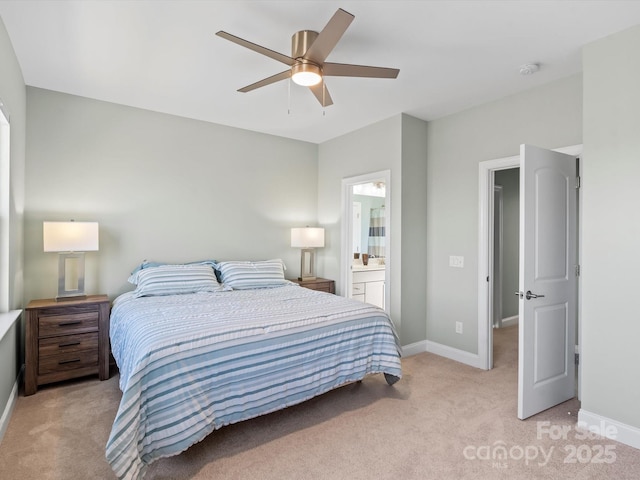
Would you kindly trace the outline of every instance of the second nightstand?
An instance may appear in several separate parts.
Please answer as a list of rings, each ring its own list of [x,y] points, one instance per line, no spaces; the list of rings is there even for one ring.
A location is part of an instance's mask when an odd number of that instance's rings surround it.
[[[321,278],[317,278],[313,280],[307,280],[303,281],[296,279],[291,279],[289,280],[298,284],[303,287],[314,290],[335,294],[335,282],[332,280]]]
[[[58,301],[54,299],[36,300],[30,302],[26,308],[25,395],[35,394],[40,385],[98,373],[100,380],[109,379],[109,298],[105,295],[93,295],[81,299]]]

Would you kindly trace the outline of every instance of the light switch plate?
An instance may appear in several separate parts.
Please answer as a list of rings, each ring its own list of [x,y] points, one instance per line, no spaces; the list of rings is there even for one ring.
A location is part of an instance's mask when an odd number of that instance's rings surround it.
[[[449,266],[452,267],[459,268],[463,268],[464,266],[464,257],[462,256],[450,256],[449,259]]]

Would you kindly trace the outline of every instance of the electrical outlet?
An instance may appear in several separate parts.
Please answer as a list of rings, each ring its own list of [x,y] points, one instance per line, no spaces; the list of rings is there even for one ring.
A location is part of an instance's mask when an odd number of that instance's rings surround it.
[[[449,266],[452,267],[459,268],[463,268],[464,266],[464,257],[462,256],[450,256],[449,259]]]
[[[455,324],[455,330],[457,334],[463,334],[463,323],[458,321]]]

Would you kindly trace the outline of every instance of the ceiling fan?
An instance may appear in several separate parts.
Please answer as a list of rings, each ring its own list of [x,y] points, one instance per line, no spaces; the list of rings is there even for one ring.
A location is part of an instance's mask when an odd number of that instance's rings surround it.
[[[290,78],[297,84],[309,87],[309,88],[323,107],[334,104],[324,82],[324,76],[366,77],[373,78],[397,78],[400,69],[325,62],[325,60],[337,44],[353,20],[355,16],[339,8],[320,33],[309,30],[298,31],[292,37],[291,56],[285,55],[248,41],[220,30],[216,35],[285,64],[291,68],[237,90],[244,93],[276,82]]]

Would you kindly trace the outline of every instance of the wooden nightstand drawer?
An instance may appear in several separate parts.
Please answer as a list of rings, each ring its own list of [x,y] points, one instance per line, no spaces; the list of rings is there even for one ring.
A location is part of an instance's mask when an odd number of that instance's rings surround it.
[[[319,291],[330,293],[334,293],[334,288],[332,285],[328,284],[322,284],[324,285],[319,285],[312,289]]]
[[[87,351],[75,352],[59,355],[41,358],[39,364],[38,374],[43,375],[65,371],[73,370],[88,367],[93,367],[97,368],[98,364],[98,352],[96,348],[94,351]]]
[[[63,315],[43,316],[39,316],[39,338],[43,337],[81,333],[85,332],[98,331],[99,312],[97,310],[92,312],[75,313]]]
[[[56,355],[79,352],[79,351],[94,350],[97,354],[99,342],[98,331],[92,333],[88,333],[73,335],[52,337],[39,340],[39,352],[40,358]]]

